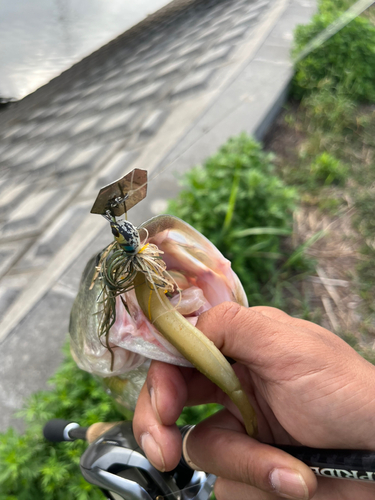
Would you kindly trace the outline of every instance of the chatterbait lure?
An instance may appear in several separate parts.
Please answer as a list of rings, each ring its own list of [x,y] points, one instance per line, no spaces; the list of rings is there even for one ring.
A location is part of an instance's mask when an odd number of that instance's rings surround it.
[[[99,278],[103,287],[97,299],[101,304],[99,327],[99,339],[105,338],[105,345],[111,354],[111,370],[113,370],[114,354],[109,341],[109,333],[116,320],[116,298],[119,296],[125,308],[129,312],[126,302],[123,295],[134,288],[134,280],[138,273],[145,275],[147,281],[154,289],[158,289],[165,293],[173,293],[177,288],[175,281],[167,271],[165,262],[161,258],[162,252],[155,244],[147,243],[148,235],[147,229],[142,228],[145,233],[144,243],[141,243],[139,231],[132,223],[126,220],[117,220],[115,213],[119,206],[123,208],[122,216],[127,213],[127,205],[131,199],[132,191],[138,184],[134,178],[134,171],[116,183],[121,192],[121,197],[117,196],[108,200],[104,205],[105,213],[101,214],[108,220],[115,240],[104,249],[100,256],[90,288],[94,287],[95,281]],[[108,195],[108,189],[102,188],[106,191],[101,190],[93,207],[94,211],[100,200]],[[123,185],[128,182],[131,186],[130,191],[125,194]],[[141,171],[146,173],[145,183],[147,183],[147,172]]]

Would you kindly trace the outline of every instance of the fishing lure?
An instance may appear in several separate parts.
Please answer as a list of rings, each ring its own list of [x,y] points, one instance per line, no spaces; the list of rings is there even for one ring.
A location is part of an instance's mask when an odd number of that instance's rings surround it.
[[[118,215],[127,215],[128,208],[135,205],[134,198],[147,184],[147,171],[136,169],[121,179],[101,189],[91,211],[93,213],[99,213],[108,220],[115,240],[104,249],[100,256],[90,288],[91,290],[98,278],[102,284],[102,289],[97,299],[101,304],[99,327],[99,339],[105,338],[105,345],[111,354],[111,370],[113,370],[114,354],[109,342],[109,333],[116,320],[116,298],[119,296],[125,308],[129,312],[123,295],[134,288],[134,280],[138,273],[144,274],[148,286],[152,289],[171,294],[178,290],[175,281],[167,271],[166,266],[161,257],[163,253],[155,244],[147,243],[148,235],[147,229],[142,228],[145,233],[145,237],[142,243],[139,231],[130,221],[117,219]],[[147,195],[145,190],[141,200]],[[136,203],[140,201],[138,194]],[[120,190],[120,197],[116,191]]]

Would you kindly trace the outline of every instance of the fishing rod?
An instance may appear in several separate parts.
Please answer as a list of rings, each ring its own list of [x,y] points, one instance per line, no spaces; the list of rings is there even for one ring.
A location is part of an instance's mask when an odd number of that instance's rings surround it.
[[[43,434],[46,439],[52,442],[73,441],[79,439],[92,441],[94,434],[98,434],[83,454],[80,461],[81,472],[86,481],[100,488],[108,500],[208,500],[211,495],[216,476],[200,471],[193,471],[182,457],[176,468],[168,472],[161,472],[152,466],[134,438],[131,421],[126,421],[115,424],[94,424],[89,427],[80,427],[77,423],[59,419],[48,421],[43,430]],[[180,427],[182,438],[190,430],[191,426]],[[102,430],[106,429],[103,434],[97,431],[98,427]]]
[[[123,498],[130,500],[209,500],[217,476],[190,469],[183,455],[176,468],[169,472],[162,473],[152,466],[134,438],[131,420],[113,424],[98,423],[88,427],[80,427],[78,423],[58,419],[54,419],[46,423],[43,431],[44,437],[51,442],[71,441],[82,439],[92,441],[80,459],[80,467],[82,474],[86,480],[102,489],[109,500]],[[358,481],[375,481],[375,451],[335,449],[322,449],[299,446],[277,445],[273,446],[286,452],[305,463],[317,476]],[[187,425],[180,428],[183,441],[193,426]]]

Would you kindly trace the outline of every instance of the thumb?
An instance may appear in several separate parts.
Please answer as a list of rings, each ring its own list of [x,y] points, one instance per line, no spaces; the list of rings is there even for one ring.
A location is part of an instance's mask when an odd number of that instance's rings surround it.
[[[264,374],[271,375],[271,370],[293,363],[295,369],[298,364],[305,364],[310,360],[315,363],[320,350],[327,350],[329,342],[322,342],[321,335],[313,330],[308,328],[304,324],[298,327],[285,321],[284,315],[281,322],[264,310],[257,308],[246,308],[232,302],[226,302],[212,308],[200,316],[196,326],[208,337],[225,356],[230,357],[243,364],[251,366],[252,370],[260,375]]]

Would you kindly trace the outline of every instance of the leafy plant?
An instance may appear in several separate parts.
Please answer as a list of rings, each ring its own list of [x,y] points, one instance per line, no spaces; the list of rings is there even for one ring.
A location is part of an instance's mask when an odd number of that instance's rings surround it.
[[[54,387],[49,391],[42,391],[35,394],[30,398],[21,414],[25,418],[27,425],[26,431],[22,436],[12,428],[0,435],[0,500],[103,500],[103,496],[99,489],[86,482],[82,476],[79,467],[79,460],[87,445],[84,441],[57,443],[49,443],[43,438],[42,429],[45,423],[52,418],[61,418],[78,422],[84,427],[99,421],[115,421],[132,418],[132,412],[119,413],[113,401],[104,389],[102,383],[91,375],[78,368],[66,348],[66,358],[49,383]],[[202,405],[201,407],[189,409],[181,416],[181,422],[194,424],[218,409],[218,405]]]
[[[322,154],[318,155],[315,159],[310,165],[310,172],[312,175],[315,182],[326,185],[336,184],[337,185],[342,185],[345,183],[348,172],[346,167],[337,159],[331,155],[327,152],[323,152]]]
[[[315,91],[305,96],[302,101],[302,106],[309,124],[309,129],[313,131],[317,129],[336,134],[343,134],[356,128],[357,124],[354,110],[356,106],[355,102],[351,96],[339,85],[334,88],[330,79],[325,78],[319,82]]]
[[[192,407],[186,407],[183,412],[180,416],[177,422],[177,425],[181,426],[189,424],[189,425],[196,424],[201,421],[208,418],[222,408],[219,404],[205,404],[204,405],[200,405]]]
[[[168,212],[178,216],[192,225],[210,239],[231,262],[234,270],[240,277],[252,305],[271,301],[271,295],[265,296],[263,287],[275,273],[277,269],[285,259],[283,244],[286,235],[290,234],[292,225],[292,214],[297,202],[296,190],[292,187],[287,186],[274,174],[273,156],[264,152],[259,143],[244,134],[238,137],[230,139],[218,152],[207,160],[203,167],[197,166],[185,175],[184,188],[176,198],[170,202]]]
[[[332,90],[338,86],[354,100],[375,102],[375,28],[369,19],[365,17],[357,17],[341,30],[297,63],[295,75],[292,84],[292,95],[298,99],[315,90],[323,79],[329,79]],[[321,0],[319,4],[319,11],[308,25],[299,25],[295,31],[295,42],[294,55],[298,54],[305,45],[326,28],[344,11],[349,7],[351,2],[340,0]]]
[[[27,430],[23,436],[11,429],[0,436],[0,500],[35,500],[41,498],[48,500],[75,498],[80,500],[91,499],[102,499],[102,495],[96,488],[85,482],[79,471],[79,458],[87,446],[81,441],[54,444],[46,442],[42,435],[42,428],[46,421],[52,418],[61,418],[76,421],[85,426],[101,420],[116,421],[123,417],[115,408],[110,398],[103,389],[100,383],[89,374],[78,369],[74,361],[68,356],[50,382],[54,390],[38,392],[31,397],[21,414],[27,422]]]

